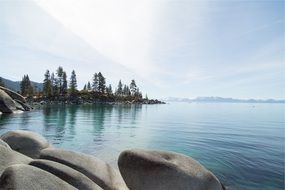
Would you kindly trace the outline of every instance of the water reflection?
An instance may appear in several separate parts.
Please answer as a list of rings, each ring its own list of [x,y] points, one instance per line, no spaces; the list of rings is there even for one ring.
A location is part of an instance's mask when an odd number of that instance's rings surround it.
[[[43,114],[44,129],[46,134],[45,135],[53,134],[53,143],[57,144],[61,144],[65,141],[72,141],[77,135],[78,131],[84,133],[92,138],[95,143],[102,144],[104,134],[106,128],[110,128],[116,126],[118,129],[122,127],[133,128],[137,127],[136,123],[141,114],[142,105],[109,105],[98,104],[94,105],[59,105],[47,106],[42,110]],[[28,123],[30,118],[25,116],[26,118],[21,123]]]

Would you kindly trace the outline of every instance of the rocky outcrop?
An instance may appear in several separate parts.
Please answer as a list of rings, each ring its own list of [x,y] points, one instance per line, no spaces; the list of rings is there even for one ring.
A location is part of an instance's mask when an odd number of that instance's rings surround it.
[[[141,190],[174,190],[183,190],[187,189],[192,190],[222,190],[223,188],[220,182],[213,174],[192,158],[179,154],[173,152],[153,151],[140,150],[136,149],[137,150],[130,150],[122,152],[119,158],[118,163],[119,168],[122,175],[126,183],[130,189]]]
[[[27,104],[25,98],[19,94],[13,91],[6,88],[0,86],[0,112],[5,113],[12,113],[18,110],[25,111],[29,111],[33,108]]]
[[[32,161],[32,159],[24,155],[12,150],[5,145],[5,146],[2,146],[2,142],[0,145],[0,176],[4,170],[8,167],[14,164],[19,164],[24,163],[22,164],[27,164]]]
[[[4,113],[12,113],[17,110],[15,102],[13,100],[7,93],[0,89],[0,111]]]
[[[103,190],[99,186],[83,174],[65,165],[61,164],[60,163],[47,160],[42,160],[38,159],[40,160],[35,160],[30,163],[30,165],[34,166],[49,172],[65,181],[78,189],[91,190]]]
[[[0,86],[0,89],[6,92],[12,99],[17,100],[21,102],[26,103],[26,99],[21,95],[7,88]]]
[[[62,149],[48,148],[41,151],[40,159],[45,159],[50,160],[61,163],[70,167],[82,173],[88,177],[102,188],[109,190],[123,190],[128,189],[119,172],[117,171],[108,164],[92,156],[76,152],[64,150]]]
[[[103,189],[110,190],[176,190],[223,190],[224,188],[218,179],[209,171],[196,161],[190,157],[172,152],[154,151],[137,149],[124,151],[119,155],[118,164],[120,172],[113,168],[108,164],[92,156],[86,154],[55,148],[51,148],[48,142],[44,137],[32,132],[18,130],[5,133],[0,137],[0,189],[31,190],[35,190],[42,189],[46,190],[69,189],[99,190]]]
[[[1,176],[0,181],[0,189],[6,190],[10,189],[17,190],[69,190],[76,190],[76,188],[70,185],[66,182],[48,172],[47,172],[36,167],[31,166],[22,164],[17,164],[9,167],[5,169],[5,170]]]
[[[50,146],[48,142],[45,138],[38,134],[33,132],[20,130],[14,130],[16,131],[11,131],[4,134],[0,137],[0,139],[1,139],[7,143],[12,149],[23,154],[32,158],[39,158],[41,150],[49,147]]]

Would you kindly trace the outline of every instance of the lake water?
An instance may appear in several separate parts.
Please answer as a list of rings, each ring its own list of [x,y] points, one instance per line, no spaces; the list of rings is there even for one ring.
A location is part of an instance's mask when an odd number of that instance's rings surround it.
[[[179,152],[190,156],[197,160],[210,170],[231,190],[284,190],[284,162],[285,104],[261,104],[207,103],[172,103],[163,105],[93,105],[71,106],[55,106],[29,112],[10,115],[0,115],[0,134],[17,129],[34,131],[43,135],[56,147],[64,148],[94,155],[116,166],[116,160],[120,152],[126,149],[137,148],[159,149]]]

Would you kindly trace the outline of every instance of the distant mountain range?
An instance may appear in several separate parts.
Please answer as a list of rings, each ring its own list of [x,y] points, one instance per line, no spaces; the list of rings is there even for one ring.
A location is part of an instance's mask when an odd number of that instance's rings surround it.
[[[20,85],[21,81],[14,81],[1,77],[1,78],[4,83],[6,87],[14,91],[19,92],[20,90]],[[43,84],[41,83],[31,81],[33,87],[35,91],[42,91],[43,87]]]
[[[200,103],[198,102],[205,103],[243,103],[285,103],[285,101],[284,99],[280,100],[272,99],[235,99],[231,98],[215,97],[198,97],[194,99],[187,98],[183,98],[169,97],[162,101],[171,102],[189,102],[187,103],[195,102]]]

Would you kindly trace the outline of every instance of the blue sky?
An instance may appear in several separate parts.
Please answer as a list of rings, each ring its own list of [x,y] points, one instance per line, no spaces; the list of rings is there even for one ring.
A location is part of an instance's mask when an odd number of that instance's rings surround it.
[[[284,1],[216,1],[148,0],[142,1],[124,0],[120,1],[78,0],[0,0],[0,63],[1,69],[0,76],[14,80],[20,80],[23,74],[28,74],[32,80],[41,82],[46,68],[54,72],[60,64],[70,74],[73,68],[77,72],[79,87],[83,87],[86,82],[90,80],[95,72],[101,71],[107,79],[107,83],[111,83],[115,87],[119,79],[126,83],[135,78],[142,91],[147,92],[149,97],[162,98],[171,96],[180,97],[215,96],[242,98],[285,98],[285,35],[284,31],[285,25]]]

